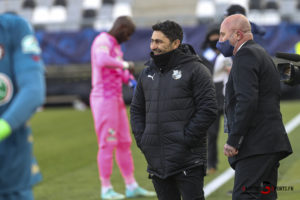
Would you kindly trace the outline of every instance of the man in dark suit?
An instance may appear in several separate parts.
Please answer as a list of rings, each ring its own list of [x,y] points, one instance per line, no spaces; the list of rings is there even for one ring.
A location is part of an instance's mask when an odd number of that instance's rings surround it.
[[[221,53],[225,56],[233,56],[233,64],[226,87],[225,100],[225,111],[226,119],[225,127],[228,133],[228,138],[227,142],[224,146],[224,154],[228,157],[230,165],[235,171],[235,178],[232,200],[255,199],[277,199],[276,189],[278,169],[280,160],[292,153],[292,149],[283,124],[280,109],[280,79],[279,74],[271,58],[261,46],[254,42],[250,24],[246,17],[240,14],[236,14],[225,18],[221,25],[220,32],[220,36],[217,46]]]

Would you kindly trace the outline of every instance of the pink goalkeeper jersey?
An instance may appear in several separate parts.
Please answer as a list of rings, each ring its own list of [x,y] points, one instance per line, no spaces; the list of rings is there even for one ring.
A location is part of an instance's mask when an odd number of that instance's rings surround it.
[[[92,77],[92,88],[91,95],[105,98],[122,97],[122,83],[128,83],[128,81],[131,76],[128,70],[123,70],[123,54],[120,46],[115,38],[108,33],[102,31],[95,39],[92,45],[91,50]]]

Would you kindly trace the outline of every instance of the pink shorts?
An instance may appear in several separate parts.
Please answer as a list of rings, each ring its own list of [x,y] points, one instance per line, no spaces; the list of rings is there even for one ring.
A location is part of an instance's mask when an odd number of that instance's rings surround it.
[[[122,97],[117,98],[111,98],[107,99],[99,97],[94,97],[91,95],[90,99],[90,103],[93,115],[94,121],[95,130],[97,135],[99,147],[103,147],[106,145],[118,145],[118,143],[130,143],[131,145],[132,140],[130,134],[129,124],[128,120],[127,111]]]

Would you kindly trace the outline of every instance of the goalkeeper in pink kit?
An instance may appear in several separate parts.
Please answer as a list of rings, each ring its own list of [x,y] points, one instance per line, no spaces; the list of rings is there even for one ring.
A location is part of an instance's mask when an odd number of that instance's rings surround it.
[[[130,71],[134,68],[132,63],[123,60],[123,55],[120,44],[128,40],[135,30],[135,26],[131,19],[125,15],[116,19],[110,32],[102,32],[96,37],[92,45],[91,50],[92,76],[92,90],[90,96],[90,103],[93,115],[95,128],[97,135],[99,149],[97,158],[98,162],[98,166],[101,183],[101,199],[125,199],[124,195],[114,191],[110,181],[110,177],[112,173],[113,159],[113,153],[115,149],[117,162],[126,185],[126,190],[125,194],[127,198],[142,196],[155,196],[155,192],[150,192],[138,186],[134,176],[134,169],[132,156],[130,148],[132,142],[130,134],[129,125],[126,109],[123,99],[122,92],[122,83],[136,85],[136,83]]]

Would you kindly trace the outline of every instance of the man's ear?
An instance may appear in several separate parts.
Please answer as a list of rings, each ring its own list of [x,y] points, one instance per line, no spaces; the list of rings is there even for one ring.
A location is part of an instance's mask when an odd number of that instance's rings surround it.
[[[242,38],[243,40],[244,33],[242,31],[238,30],[237,33],[237,37],[239,42]]]
[[[180,40],[178,39],[174,40],[172,43],[173,49],[174,49],[178,48],[180,44]]]

